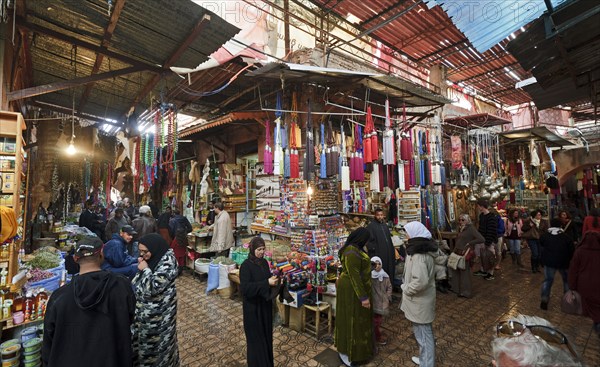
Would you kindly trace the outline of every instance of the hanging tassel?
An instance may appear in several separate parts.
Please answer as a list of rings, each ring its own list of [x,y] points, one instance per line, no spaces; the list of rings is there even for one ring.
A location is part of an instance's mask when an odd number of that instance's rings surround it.
[[[371,131],[370,136],[371,144],[371,159],[372,161],[376,161],[380,159],[379,154],[379,152],[378,135],[373,122],[371,118]]]
[[[268,119],[265,123],[266,134],[265,139],[265,145],[263,161],[264,161],[264,173],[268,175],[273,174],[273,167],[272,154],[270,146],[271,142],[270,131],[270,122]]]
[[[399,162],[397,166],[398,172],[399,181],[398,183],[400,190],[405,190],[406,186],[405,173],[405,167],[404,163],[400,162]]]
[[[341,180],[341,189],[342,191],[346,191],[350,190],[350,169],[347,163],[348,162],[343,162],[340,169],[341,169],[341,174],[340,172]]]
[[[291,176],[291,170],[290,153],[290,149],[285,149],[284,160],[284,172],[283,174],[284,178],[290,178]]]
[[[324,123],[320,123],[320,133],[321,145],[322,151],[321,149],[320,168],[320,178],[327,178],[327,160],[326,153],[325,134],[325,130]]]
[[[371,174],[370,181],[370,187],[373,192],[379,192],[380,187],[379,182],[379,166],[377,163],[373,163],[373,170]]]
[[[314,172],[315,156],[314,149],[314,142],[312,120],[311,111],[312,107],[310,99],[308,102],[307,125],[306,138],[307,136],[304,170],[304,179],[309,180],[311,176],[310,174]]]
[[[298,146],[301,142],[300,130],[297,125],[297,120],[298,116],[297,112],[292,112],[291,114],[292,124],[291,122],[290,143],[291,148],[290,155],[290,178],[299,178],[299,165]],[[297,103],[296,92],[293,92],[292,97],[292,111],[297,111]]]

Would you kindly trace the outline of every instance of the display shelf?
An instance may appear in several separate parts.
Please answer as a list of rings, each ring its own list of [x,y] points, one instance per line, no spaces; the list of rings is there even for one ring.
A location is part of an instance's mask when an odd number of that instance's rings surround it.
[[[341,214],[346,215],[351,216],[349,215],[356,216],[360,216],[372,218],[375,216],[373,214],[363,213],[338,213]]]
[[[6,152],[1,152],[0,150],[0,156],[14,156],[12,157],[16,156],[16,153]]]
[[[275,232],[253,228],[251,226],[250,230],[254,232],[262,233],[266,234],[288,238],[292,238],[292,235],[290,234],[283,234]]]
[[[36,323],[43,322],[44,319],[42,318],[34,320],[31,321],[27,321],[19,324],[14,324],[10,326],[4,326],[3,325],[2,330],[7,330],[23,326]],[[7,320],[9,319],[5,319],[3,320]]]

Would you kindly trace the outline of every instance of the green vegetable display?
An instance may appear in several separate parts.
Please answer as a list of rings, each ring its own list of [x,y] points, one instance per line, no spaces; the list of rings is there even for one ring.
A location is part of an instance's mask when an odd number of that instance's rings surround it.
[[[29,264],[32,268],[44,270],[59,267],[61,259],[57,254],[44,251],[37,253],[34,258],[30,262],[29,260]]]

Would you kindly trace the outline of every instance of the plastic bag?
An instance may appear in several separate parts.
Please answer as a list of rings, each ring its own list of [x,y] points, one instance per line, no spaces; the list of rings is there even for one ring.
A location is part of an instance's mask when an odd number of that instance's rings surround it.
[[[207,287],[206,292],[207,294],[211,291],[218,288],[219,286],[219,264],[210,264],[208,274]]]

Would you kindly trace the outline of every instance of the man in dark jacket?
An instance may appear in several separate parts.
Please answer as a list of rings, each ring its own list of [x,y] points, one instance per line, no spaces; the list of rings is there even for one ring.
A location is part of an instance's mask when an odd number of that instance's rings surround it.
[[[125,226],[129,224],[129,223],[124,214],[124,210],[121,208],[117,208],[114,212],[114,216],[107,223],[105,229],[105,237],[107,240],[111,239],[114,234],[119,234],[120,229]]]
[[[80,215],[79,220],[79,226],[84,227],[88,229],[92,232],[96,234],[100,238],[102,238],[101,222],[99,221],[95,212],[94,211],[94,204],[93,199],[88,199],[85,203],[85,208]]]
[[[111,240],[106,243],[104,247],[104,261],[102,265],[102,269],[124,275],[131,279],[134,277],[137,271],[137,259],[128,254],[127,245],[137,233],[131,226],[127,225],[122,227],[119,234],[114,234]]]
[[[473,274],[481,277],[482,276],[487,280],[494,280],[494,269],[496,261],[495,254],[495,245],[497,241],[497,229],[498,223],[496,215],[489,210],[489,204],[488,200],[479,198],[477,202],[477,207],[480,212],[479,219],[479,225],[478,230],[485,240],[485,246],[475,249],[476,255],[480,257],[481,265],[481,269]]]
[[[541,262],[544,267],[544,279],[541,290],[541,299],[540,308],[547,311],[550,293],[556,271],[560,272],[563,282],[563,291],[567,292],[569,288],[567,280],[567,273],[570,261],[573,255],[574,249],[572,239],[567,236],[561,228],[561,223],[559,218],[553,218],[549,230],[540,236],[541,256]]]
[[[389,229],[385,221],[385,216],[382,209],[377,208],[374,213],[374,219],[367,227],[370,234],[370,239],[367,243],[367,248],[369,257],[378,256],[381,260],[383,269],[389,276],[393,283],[395,272],[395,253]]]
[[[80,274],[74,277],[72,282],[53,292],[48,302],[44,322],[44,331],[42,351],[42,366],[51,367],[78,366],[101,367],[107,366],[124,367],[132,366],[133,356],[130,327],[133,320],[135,309],[135,298],[129,281],[123,276],[100,270],[103,259],[102,249],[103,243],[97,238],[89,237],[78,241],[75,258],[80,266]]]

